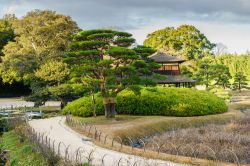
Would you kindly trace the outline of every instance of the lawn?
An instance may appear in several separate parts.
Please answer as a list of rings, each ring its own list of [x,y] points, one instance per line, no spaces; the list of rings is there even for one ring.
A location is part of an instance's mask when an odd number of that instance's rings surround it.
[[[146,153],[139,149],[135,148],[131,151],[131,146],[124,146],[121,150],[118,142],[115,143],[115,146],[111,146],[112,138],[119,136],[125,140],[124,144],[129,145],[125,137],[128,136],[133,139],[136,144],[139,137],[144,140],[150,138],[145,136],[162,135],[168,131],[186,129],[193,127],[206,126],[211,124],[220,125],[226,124],[235,119],[239,119],[245,115],[241,112],[236,110],[231,110],[228,112],[223,114],[195,117],[174,117],[152,116],[138,116],[118,115],[113,119],[107,119],[103,116],[93,117],[87,118],[73,117],[73,119],[92,125],[98,130],[102,132],[101,142],[95,141],[96,144],[105,148],[108,148],[126,153],[130,153],[148,158],[152,158],[172,161],[180,163],[186,163],[186,164],[210,166],[215,165],[228,166],[234,164],[220,162],[218,163],[213,161],[197,159],[182,156],[178,155],[163,153],[157,154],[159,153],[152,151],[148,151],[153,149],[149,149],[152,148],[147,146],[151,144],[146,145]],[[88,129],[84,131],[84,127],[80,126],[71,128],[82,134],[88,135]],[[105,144],[102,143],[104,139],[105,135],[108,135],[107,143]]]
[[[175,117],[153,116],[136,116],[122,115],[118,115],[113,119],[107,119],[103,116],[85,118],[77,117],[72,117],[75,119],[85,123],[93,125],[99,130],[106,134],[114,136],[118,136],[123,137],[128,136],[132,138],[142,138],[146,136],[152,136],[157,134],[161,134],[165,132],[170,130],[177,129],[192,127],[197,127],[206,125],[211,124],[224,124],[234,119],[237,119],[245,115],[243,113],[237,110],[230,110],[230,111],[222,114],[214,115],[203,116],[191,117]]]
[[[3,135],[1,139],[1,147],[4,149],[8,150],[10,153],[10,164],[14,166],[32,166],[30,165],[37,166],[48,166],[48,164],[41,154],[35,151],[35,145],[34,145],[30,143],[26,140],[24,142],[20,142],[20,141],[17,135],[12,132],[8,132]]]
[[[184,128],[205,126],[211,124],[225,124],[234,120],[239,119],[243,117],[250,112],[244,111],[250,108],[250,101],[249,92],[243,92],[243,94],[236,93],[236,96],[234,96],[235,102],[229,103],[229,111],[225,113],[214,115],[201,116],[189,117],[177,117],[155,116],[140,116],[120,115],[116,115],[116,117],[112,119],[107,119],[103,116],[91,117],[82,118],[84,117],[73,117],[73,119],[95,126],[99,130],[106,134],[114,136],[118,136],[123,137],[128,136],[132,138],[142,138],[146,136],[152,136],[161,134],[171,130],[183,129]]]
[[[190,117],[176,117],[154,116],[140,116],[118,115],[113,119],[107,119],[103,116],[85,118],[77,117],[72,118],[90,125],[93,125],[97,130],[102,132],[102,136],[107,135],[111,138],[119,136],[121,137],[126,145],[130,144],[126,138],[128,136],[134,140],[134,146],[143,148],[141,143],[137,142],[140,138],[145,141],[148,150],[153,150],[152,152],[143,154],[134,150],[133,154],[137,153],[146,157],[164,159],[179,162],[195,164],[196,162],[202,165],[210,165],[206,163],[210,163],[212,166],[217,164],[210,161],[200,160],[199,161],[192,159],[179,156],[187,156],[194,157],[189,154],[191,153],[186,153],[185,150],[191,151],[192,148],[188,150],[188,147],[195,147],[200,141],[204,142],[204,147],[197,147],[196,157],[207,159],[218,159],[227,163],[220,163],[220,165],[231,165],[226,162],[235,162],[236,158],[233,154],[239,155],[238,159],[240,163],[247,164],[249,160],[246,155],[247,155],[250,147],[242,145],[247,141],[245,140],[238,141],[234,139],[233,135],[243,138],[249,137],[249,132],[243,132],[249,130],[249,125],[241,125],[250,114],[250,100],[249,93],[243,93],[246,95],[235,95],[235,101],[229,104],[229,111],[221,114],[213,115]],[[108,143],[103,145],[102,142],[95,141],[97,144],[104,147],[122,151],[126,153],[131,153],[131,148],[124,146],[123,149],[108,145],[112,142],[112,138]],[[174,145],[167,150],[161,149],[160,154],[154,154],[153,151],[157,151],[157,146],[167,142],[172,145]],[[79,132],[84,134],[88,134],[89,130],[85,130],[81,127],[72,127]],[[223,148],[233,149],[237,150],[235,152],[223,151]],[[178,146],[182,141],[186,142],[186,146]],[[176,148],[180,148],[178,151],[179,155],[175,157],[170,155],[176,155]],[[215,153],[219,155],[218,158],[214,157]],[[117,145],[119,145],[119,140],[116,139]],[[219,143],[223,140],[223,146]],[[233,137],[225,137],[225,135],[231,136]],[[204,132],[206,134],[199,134]],[[169,139],[173,141],[172,143]]]

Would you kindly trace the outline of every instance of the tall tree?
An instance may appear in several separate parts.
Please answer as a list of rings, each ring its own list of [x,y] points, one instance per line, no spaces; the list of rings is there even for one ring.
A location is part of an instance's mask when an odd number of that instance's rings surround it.
[[[215,46],[215,44],[211,43],[206,37],[205,35],[201,33],[198,29],[193,26],[189,25],[182,25],[176,29],[172,27],[167,27],[163,29],[159,30],[156,31],[150,34],[148,34],[147,38],[144,42],[144,45],[152,47],[158,50],[161,50],[166,52],[172,55],[178,56],[182,56],[184,58],[189,60],[193,60],[193,59],[197,60],[207,55],[212,53],[212,50]]]
[[[95,81],[97,83],[102,95],[105,109],[105,117],[110,118],[115,116],[115,111],[116,97],[118,93],[127,87],[135,90],[136,85],[141,85],[145,84],[149,85],[154,83],[151,78],[154,75],[153,70],[159,67],[157,64],[150,61],[146,61],[148,55],[147,53],[151,48],[142,47],[134,49],[129,48],[135,41],[129,33],[110,30],[89,30],[87,31],[83,31],[73,37],[75,42],[71,45],[71,51],[65,61],[71,64],[75,68],[82,72],[82,79],[86,78],[85,83],[91,84]]]
[[[79,84],[61,84],[61,85],[49,87],[48,90],[50,92],[51,98],[56,99],[60,101],[61,101],[61,109],[62,109],[67,105],[69,101],[72,101],[79,98],[83,96],[84,92],[85,94],[87,90],[83,85]]]
[[[212,74],[214,78],[215,82],[215,85],[219,85],[223,87],[225,90],[225,88],[230,86],[230,84],[229,80],[232,78],[228,67],[222,64],[215,64],[211,66],[213,72]]]
[[[3,50],[3,48],[8,42],[13,41],[15,36],[14,31],[12,27],[12,22],[17,18],[13,15],[6,15],[1,19],[0,20],[0,56],[3,56],[2,48]]]
[[[237,74],[239,72],[241,72],[245,74],[247,78],[248,82],[249,85],[250,83],[250,56],[246,54],[239,55],[237,54],[224,54],[226,55],[216,56],[215,61],[216,59],[216,63],[226,65],[229,69],[230,74],[233,76]]]
[[[58,85],[64,82],[66,78],[67,78],[69,74],[69,70],[67,64],[64,63],[59,61],[50,61],[46,63],[42,65],[41,65],[39,69],[35,71],[35,77],[46,83],[46,84],[51,86]]]
[[[246,88],[247,87],[246,84],[247,86],[247,81],[248,81],[245,75],[243,74],[245,73],[239,72],[235,74],[234,79],[234,88],[240,91],[241,91],[242,88]]]
[[[206,88],[208,88],[210,84],[210,83],[214,78],[214,72],[212,67],[213,65],[213,58],[209,57],[207,57],[203,58],[203,59],[199,61],[198,65],[198,69],[194,76],[196,81],[201,84],[205,84]]]
[[[48,11],[34,10],[35,11],[28,12],[27,15],[20,19],[15,20],[12,22],[12,26],[16,34],[15,41],[8,43],[4,48],[3,52],[5,56],[2,59],[2,63],[0,67],[4,82],[10,82],[24,80],[29,80],[34,73],[40,66],[49,61],[54,60],[59,60],[63,57],[65,52],[68,48],[68,46],[71,42],[71,36],[80,30],[77,25],[69,16],[65,16],[52,11]]]
[[[223,87],[224,89],[230,85],[229,80],[231,79],[231,75],[228,67],[222,64],[218,64],[216,63],[214,58],[212,57],[205,57],[198,62],[198,68],[194,75],[195,79],[201,84],[205,84],[207,89],[210,85],[218,85]]]

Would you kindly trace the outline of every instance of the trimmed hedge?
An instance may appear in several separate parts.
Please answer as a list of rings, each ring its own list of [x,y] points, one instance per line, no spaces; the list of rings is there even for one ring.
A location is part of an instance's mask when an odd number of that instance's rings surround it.
[[[92,98],[90,96],[87,96],[80,98],[70,103],[63,109],[63,113],[69,113],[73,115],[86,117],[93,116],[93,107]],[[96,102],[96,115],[100,115],[104,114],[104,108],[102,103],[102,99],[100,93],[96,93],[98,94],[95,94]]]
[[[131,91],[125,90],[118,94],[117,101],[116,110],[118,114],[141,115],[152,115],[175,116],[194,116],[214,114],[226,112],[228,108],[225,102],[221,99],[213,94],[206,91],[200,91],[193,89],[175,88],[152,87],[148,88],[143,88],[140,95],[136,95]],[[64,108],[64,113],[69,112],[74,115],[81,116],[92,116],[92,108],[91,97],[84,97],[74,101]],[[97,94],[97,105],[98,115],[104,114],[104,109],[102,104],[102,100],[100,94]]]

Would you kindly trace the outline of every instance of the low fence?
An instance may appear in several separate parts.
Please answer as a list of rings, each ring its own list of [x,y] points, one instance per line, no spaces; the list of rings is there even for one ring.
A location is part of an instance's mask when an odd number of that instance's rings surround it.
[[[173,164],[162,163],[158,161],[156,162],[152,160],[144,159],[140,158],[133,158],[133,159],[126,157],[115,158],[109,154],[98,154],[95,149],[94,144],[91,149],[83,147],[74,147],[70,144],[68,145],[63,142],[58,142],[60,141],[50,139],[45,133],[37,133],[35,130],[28,126],[24,127],[16,128],[15,131],[21,138],[28,138],[29,141],[37,146],[37,151],[41,152],[48,159],[54,162],[60,158],[67,166],[85,164],[99,166],[143,166],[141,165],[150,166],[173,166]]]
[[[122,138],[118,136],[113,137],[113,136],[106,134],[99,130],[93,125],[74,119],[70,115],[66,115],[66,123],[74,129],[83,133],[94,140],[99,144],[106,147],[120,151],[130,152],[130,154],[141,153],[147,154],[144,156],[152,156],[152,153],[157,158],[163,158],[164,154],[168,154],[178,156],[184,156],[193,158],[204,159],[210,160],[216,162],[222,161],[223,162],[230,162],[236,165],[241,165],[239,158],[236,154],[232,149],[227,149],[227,148],[217,151],[208,146],[204,145],[201,143],[195,146],[191,146],[187,144],[184,144],[176,146],[170,142],[160,143],[154,140],[148,139],[149,140],[137,139],[133,139],[128,136]]]
[[[27,118],[23,116],[21,117],[12,117],[4,118],[0,118],[0,133],[2,133],[14,128],[19,125],[23,124],[27,122]]]
[[[104,133],[96,128],[95,126],[83,122],[79,120],[74,119],[67,115],[66,119],[66,123],[74,129],[81,131],[90,138],[105,147],[119,151],[128,153],[136,155],[148,156],[152,157],[152,153],[155,158],[161,158],[166,154],[172,154],[178,156],[189,156],[193,158],[205,158],[216,162],[221,160],[221,158],[230,158],[230,162],[234,163],[236,165],[240,165],[240,161],[238,157],[235,152],[229,149],[222,149],[219,153],[214,151],[211,147],[200,144],[193,147],[188,145],[182,145],[177,147],[176,145],[167,142],[165,143],[161,143],[154,141],[146,141],[142,139],[138,139],[136,140],[129,137],[123,138],[119,137],[113,137]],[[37,146],[36,150],[42,153],[52,163],[57,161],[60,159],[67,163],[67,166],[81,164],[86,163],[90,165],[115,166],[133,166],[148,165],[152,166],[157,165],[173,165],[172,163],[168,163],[159,161],[141,158],[129,158],[127,157],[115,158],[109,154],[98,154],[94,145],[90,148],[82,147],[75,147],[69,144],[55,140],[49,138],[46,133],[39,133],[24,123],[27,122],[21,118],[12,121],[11,125],[18,126],[15,131],[20,137],[20,139],[24,138],[28,138],[29,141]],[[89,140],[82,140],[85,141],[91,141]],[[19,125],[24,124],[26,125]]]

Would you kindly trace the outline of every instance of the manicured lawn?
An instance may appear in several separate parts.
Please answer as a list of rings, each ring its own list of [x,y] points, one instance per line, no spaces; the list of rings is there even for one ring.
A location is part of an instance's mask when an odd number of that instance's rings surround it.
[[[95,141],[95,143],[101,146],[126,153],[131,153],[131,146],[124,146],[121,151],[119,142],[116,147],[111,146],[112,137],[119,136],[123,138],[125,144],[129,145],[126,138],[128,136],[135,141],[141,138],[145,141],[149,150],[150,150],[151,144],[146,142],[153,138],[157,138],[156,141],[151,142],[155,148],[154,142],[162,143],[158,139],[162,138],[163,143],[169,142],[165,135],[173,130],[177,133],[184,132],[189,131],[186,136],[179,138],[178,133],[176,138],[181,140],[187,137],[195,137],[190,140],[195,141],[196,135],[191,135],[201,131],[199,129],[207,129],[208,136],[215,136],[208,132],[218,133],[217,139],[221,138],[225,133],[229,134],[232,132],[227,129],[237,127],[237,121],[241,124],[244,120],[246,116],[250,115],[250,97],[245,95],[237,95],[236,98],[237,102],[233,102],[229,104],[229,111],[222,114],[191,117],[177,117],[155,116],[140,116],[118,115],[113,119],[107,119],[103,116],[93,117],[88,118],[74,117],[73,118],[92,125],[103,134],[101,141]],[[221,157],[219,161],[229,161],[233,163],[223,163],[225,162],[217,163],[206,159],[212,156],[204,157],[200,157],[206,160],[198,159],[192,159],[183,157],[181,154],[177,156],[169,155],[172,153],[162,152],[160,155],[156,153],[158,151],[154,149],[148,152],[140,155],[147,157],[174,161],[184,163],[199,165],[234,165],[232,157],[229,153]],[[89,130],[84,130],[83,126],[77,127],[74,126],[73,129],[83,134],[88,134]],[[246,163],[244,157],[245,153],[242,149],[242,152],[237,153],[242,163]],[[104,144],[102,143],[106,134],[110,139],[108,143]],[[132,152],[140,154],[141,153],[137,149]],[[245,127],[241,129],[243,130],[249,126],[239,126],[238,127]],[[213,145],[213,142],[209,142],[212,143],[209,147]],[[240,131],[238,128],[235,130]],[[246,111],[242,111],[243,108]],[[192,145],[193,148],[196,147]]]
[[[105,148],[109,148],[113,150],[121,151],[125,153],[131,153],[131,146],[124,146],[122,150],[120,148],[119,143],[118,146],[111,147],[111,140],[113,139],[108,140],[107,144],[102,143],[106,134],[110,136],[108,138],[114,138],[114,136],[120,136],[124,138],[127,136],[135,140],[138,140],[138,138],[145,138],[145,136],[151,136],[164,134],[168,131],[175,129],[179,130],[184,128],[197,127],[213,124],[219,125],[227,123],[234,119],[239,119],[245,115],[237,110],[231,110],[228,112],[223,114],[215,115],[204,116],[194,117],[174,117],[152,116],[135,116],[121,115],[117,115],[115,119],[107,119],[103,116],[94,117],[86,118],[72,117],[78,120],[81,120],[86,123],[94,125],[97,129],[102,132],[102,142],[95,141],[96,144]],[[218,165],[228,166],[234,164],[226,163],[217,163],[212,161],[197,159],[185,158],[187,157],[170,155],[165,153],[157,154],[157,152],[147,150],[147,153],[143,153],[135,148],[133,154],[141,155],[145,157],[172,161],[176,162],[183,163],[198,165],[211,165],[209,166]],[[87,135],[89,130],[84,131],[83,127],[71,127],[75,130],[80,133]]]
[[[91,117],[84,118],[75,116],[74,119],[79,120],[80,120],[85,123],[97,125],[99,125],[104,124],[102,125],[109,124],[114,124],[119,123],[132,121],[137,119],[137,120],[143,117],[144,116],[138,116],[122,115],[116,115],[116,117],[112,119],[108,119],[103,116]]]
[[[225,113],[214,115],[201,116],[191,117],[177,117],[155,116],[138,116],[122,115],[118,115],[113,119],[107,119],[103,116],[91,117],[86,118],[78,117],[72,117],[86,123],[95,125],[96,128],[106,134],[114,136],[120,136],[122,137],[129,136],[133,138],[138,138],[146,136],[151,136],[157,134],[161,134],[167,131],[175,129],[179,129],[191,127],[198,127],[207,125],[212,124],[224,124],[230,122],[231,120],[238,119],[245,116],[249,112],[243,112],[240,110],[250,108],[250,97],[248,96],[249,92],[244,92],[243,96],[240,94],[236,96],[237,102],[231,103],[229,105],[229,111]]]
[[[1,144],[3,148],[9,151],[10,151],[10,164],[14,166],[47,166],[48,164],[41,154],[34,151],[35,146],[31,144],[27,141],[20,143],[18,136],[12,132],[8,132],[3,135]]]
[[[222,114],[214,115],[203,116],[191,117],[175,117],[153,116],[136,116],[122,115],[118,115],[113,119],[107,119],[103,116],[93,117],[88,118],[74,117],[76,119],[86,123],[95,125],[96,128],[106,134],[117,136],[126,137],[124,136],[129,136],[133,138],[138,138],[151,135],[160,134],[170,130],[177,129],[202,126],[210,124],[224,124],[231,121],[233,119],[241,118],[240,117],[245,115],[237,110],[230,110],[230,111]]]

